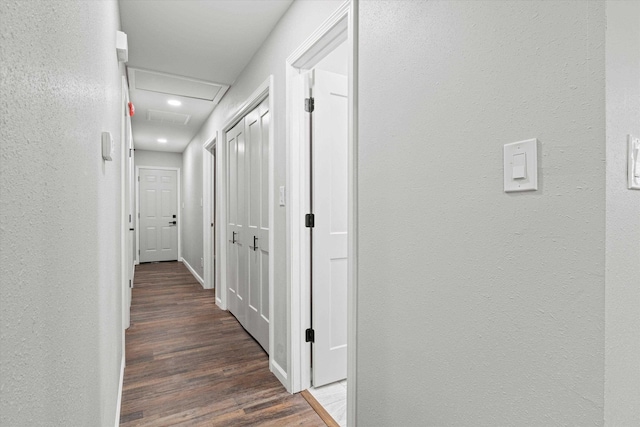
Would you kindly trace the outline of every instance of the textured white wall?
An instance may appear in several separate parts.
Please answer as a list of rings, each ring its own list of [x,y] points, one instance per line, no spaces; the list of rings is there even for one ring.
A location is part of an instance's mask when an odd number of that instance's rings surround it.
[[[360,425],[519,425],[603,425],[604,412],[605,126],[605,11],[603,2],[486,1],[468,2],[435,1],[418,2],[364,0],[360,3],[359,110],[359,228],[358,375],[357,416]],[[503,192],[502,144],[529,138],[539,138],[540,191],[508,195]]]
[[[285,185],[286,164],[285,149],[286,84],[285,63],[286,59],[342,2],[338,0],[307,0],[295,1],[266,40],[198,133],[184,152],[183,187],[184,194],[193,193],[186,197],[199,201],[202,196],[202,146],[217,130],[221,132],[222,128],[252,93],[273,73],[275,79],[275,109],[273,116],[275,131],[274,151],[275,169],[275,191],[274,200],[278,201],[278,187]],[[286,274],[286,208],[276,205],[275,210],[275,227],[271,237],[275,239],[275,281],[274,285],[275,323],[275,354],[276,362],[287,370],[287,357],[289,350],[286,317],[288,312]],[[190,256],[199,260],[203,253],[202,234],[202,208],[192,211],[183,216],[194,227],[184,228],[183,242],[191,241],[196,243]],[[187,162],[193,165],[188,167]]]
[[[640,137],[640,1],[607,1],[606,6],[607,23],[606,38],[606,130],[607,134],[606,215],[606,289],[605,416],[606,426],[640,426],[640,191],[627,190],[627,157],[626,153],[627,133]]]
[[[98,2],[37,0],[23,1],[5,0],[0,3],[0,103],[1,107],[0,138],[0,302],[0,426],[114,426],[122,349],[120,262],[120,180],[121,74],[115,54],[115,33],[119,26],[118,6],[115,1]],[[116,155],[113,162],[104,162],[101,157],[100,135],[102,131],[110,131],[116,145]]]

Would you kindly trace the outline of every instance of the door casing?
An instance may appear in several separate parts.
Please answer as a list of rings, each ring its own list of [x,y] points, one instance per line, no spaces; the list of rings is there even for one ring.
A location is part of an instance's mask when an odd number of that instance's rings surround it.
[[[274,89],[274,75],[270,76],[256,89],[226,123],[221,130],[209,138],[204,147],[211,147],[212,140],[216,140],[216,173],[217,197],[216,245],[217,251],[216,268],[216,303],[222,310],[227,310],[227,249],[225,243],[228,239],[226,230],[227,218],[227,201],[226,197],[227,179],[227,148],[226,134],[244,117],[268,97],[272,124],[276,122],[277,112],[274,107],[275,94]],[[269,127],[270,146],[268,163],[269,213],[269,229],[274,230],[275,219],[274,212],[274,153],[273,146],[275,139],[275,124]],[[274,361],[274,320],[269,323],[269,368],[279,379],[284,372],[286,379],[286,372]],[[211,186],[210,167],[205,167],[203,175],[203,185],[205,217],[210,218],[211,212],[207,217],[206,213],[210,208]],[[274,314],[274,301],[273,294],[275,262],[274,256],[269,256],[269,312]],[[211,259],[211,247],[205,244],[204,253],[205,266]],[[269,243],[269,252],[274,255],[275,237],[273,231]],[[205,281],[205,287],[211,286],[211,282]],[[206,161],[211,161],[211,156],[203,156],[210,158]],[[203,225],[210,227],[210,222]],[[203,229],[204,233],[210,232]]]
[[[217,160],[218,154],[217,150],[218,132],[216,131],[203,145],[205,152],[203,158],[203,236],[209,236],[204,241],[203,253],[204,265],[204,283],[203,287],[206,289],[213,289],[220,284],[220,270],[219,255],[215,261],[215,266],[212,261],[214,253],[219,254],[220,246],[220,241],[219,237],[220,233],[219,223],[220,219],[218,212],[220,209],[219,201],[220,197],[214,190],[213,181],[214,180],[213,173],[217,173],[215,179],[218,179],[217,169],[218,165]],[[221,299],[219,294],[216,290],[216,299],[217,305],[221,306]],[[220,194],[220,182],[217,180],[216,186]],[[214,230],[211,230],[211,223],[214,223]]]
[[[348,335],[347,390],[347,424],[356,425],[356,407],[357,379],[356,375],[357,285],[357,108],[357,16],[358,0],[350,0],[342,4],[286,61],[287,101],[286,129],[287,165],[287,188],[289,196],[287,208],[289,233],[287,252],[290,256],[288,273],[289,297],[288,305],[290,310],[287,325],[290,335],[290,380],[287,389],[294,394],[307,388],[311,385],[310,346],[304,339],[304,331],[310,324],[309,265],[310,244],[304,223],[305,207],[308,199],[309,153],[305,144],[304,83],[300,73],[311,69],[337,46],[347,40],[349,53],[348,82],[349,111],[348,126],[348,279]]]
[[[131,204],[132,180],[130,165],[134,158],[130,156],[130,152],[133,148],[133,140],[131,136],[131,123],[127,107],[129,100],[128,86],[124,75],[122,78],[122,104],[121,149],[121,266],[122,288],[122,317],[123,329],[128,329],[130,325],[130,312],[131,292],[130,281],[133,282],[134,257],[133,253],[130,228],[133,226],[133,217],[130,221],[129,215],[134,215]],[[125,347],[125,341],[124,332],[122,337],[123,349],[123,354]]]

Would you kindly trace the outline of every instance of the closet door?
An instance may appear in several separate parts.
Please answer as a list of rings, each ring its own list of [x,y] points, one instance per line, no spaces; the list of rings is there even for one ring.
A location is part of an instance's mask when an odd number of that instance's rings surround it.
[[[246,311],[247,269],[245,237],[245,170],[245,124],[243,119],[226,133],[227,149],[227,221],[227,294],[228,308],[243,326],[247,329]]]
[[[269,222],[269,186],[268,173],[270,144],[269,137],[270,116],[267,99],[245,117],[246,135],[246,151],[245,155],[246,167],[246,200],[247,214],[246,229],[244,236],[248,265],[248,282],[247,309],[248,330],[267,352],[269,347],[269,241],[270,237]]]

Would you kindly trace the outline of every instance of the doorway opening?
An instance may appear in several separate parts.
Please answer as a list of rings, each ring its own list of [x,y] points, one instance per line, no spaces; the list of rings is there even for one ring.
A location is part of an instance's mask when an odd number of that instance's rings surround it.
[[[346,390],[346,417],[339,424],[355,425],[355,392],[357,385],[355,373],[356,287],[355,184],[356,162],[355,93],[356,57],[355,4],[346,2],[287,59],[287,118],[289,122],[287,144],[288,181],[291,197],[288,210],[290,225],[289,253],[291,257],[290,279],[291,305],[290,319],[292,374],[290,391],[296,392],[329,384]],[[344,397],[341,411],[345,412]]]
[[[136,209],[138,216],[136,231],[136,262],[138,263],[181,260],[180,223],[179,207],[180,203],[180,168],[145,166],[136,166],[137,181],[136,190]]]
[[[216,289],[216,301],[219,306],[221,305],[220,295],[218,295],[219,274],[220,270],[218,255],[219,251],[218,242],[219,233],[218,196],[218,179],[217,175],[218,165],[217,161],[218,153],[217,143],[218,139],[218,133],[216,132],[204,145],[205,153],[203,157],[203,172],[205,184],[203,190],[203,208],[204,253],[204,282],[203,287],[206,289]]]
[[[209,234],[212,221],[215,229],[215,243],[205,244],[205,272],[208,264],[211,272],[215,271],[216,304],[223,310],[229,310],[250,335],[268,352],[270,371],[278,371],[274,359],[273,285],[274,259],[274,242],[272,231],[274,227],[273,182],[273,173],[274,109],[273,76],[269,76],[227,121],[218,134],[205,144],[205,148],[215,148],[215,155],[204,155],[204,196],[212,199],[212,187],[215,182],[215,205],[206,199],[204,217],[213,221],[205,220],[205,235]],[[213,165],[206,163],[215,160],[215,180],[207,175],[214,171]],[[214,246],[216,252],[214,269],[211,262]],[[212,282],[212,274],[209,273],[207,284]],[[212,206],[215,211],[215,217],[211,214]]]

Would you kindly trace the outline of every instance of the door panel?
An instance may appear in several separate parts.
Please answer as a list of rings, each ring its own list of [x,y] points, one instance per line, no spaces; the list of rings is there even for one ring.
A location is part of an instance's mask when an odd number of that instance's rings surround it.
[[[312,278],[313,324],[315,339],[313,346],[313,385],[316,387],[346,378],[347,350],[347,205],[348,173],[348,126],[347,77],[319,70],[315,70],[313,92],[315,107],[313,115],[313,189],[315,224],[313,230],[313,274]]]
[[[150,169],[140,168],[140,176],[140,262],[170,261],[178,259],[178,243],[177,226],[172,222],[177,221],[176,217],[178,212],[177,199],[177,170]]]

